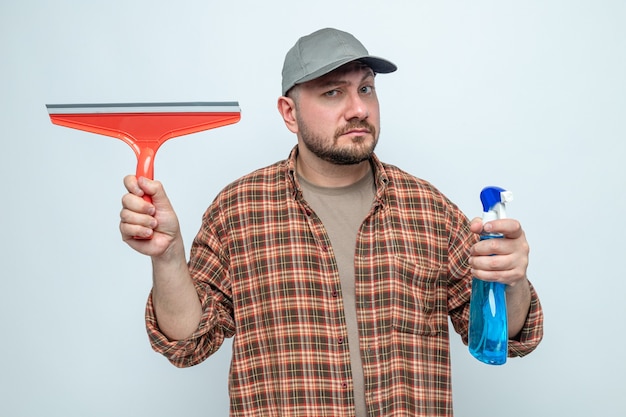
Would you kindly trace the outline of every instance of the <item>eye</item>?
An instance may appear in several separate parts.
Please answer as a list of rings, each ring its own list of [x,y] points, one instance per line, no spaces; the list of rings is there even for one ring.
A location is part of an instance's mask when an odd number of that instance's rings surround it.
[[[334,89],[329,91],[328,91],[323,94],[327,97],[337,97],[335,96],[339,95],[339,90]]]
[[[374,86],[368,85],[364,86],[363,85],[360,89],[360,92],[363,94],[372,94],[374,90]]]

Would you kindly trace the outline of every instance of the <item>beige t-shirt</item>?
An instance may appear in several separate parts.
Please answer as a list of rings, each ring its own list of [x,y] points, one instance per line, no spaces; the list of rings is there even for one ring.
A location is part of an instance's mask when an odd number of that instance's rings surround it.
[[[304,198],[321,220],[330,238],[338,266],[348,333],[348,341],[353,379],[356,413],[356,417],[366,416],[363,369],[359,345],[359,337],[356,312],[355,291],[354,261],[356,240],[358,232],[366,216],[371,209],[375,194],[375,186],[371,169],[361,180],[349,186],[336,188],[319,187],[308,182],[301,175],[299,178]]]

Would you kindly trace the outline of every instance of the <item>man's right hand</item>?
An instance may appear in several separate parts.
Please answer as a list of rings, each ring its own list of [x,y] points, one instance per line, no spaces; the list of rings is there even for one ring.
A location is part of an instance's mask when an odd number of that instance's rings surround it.
[[[133,175],[129,175],[124,178],[124,184],[128,192],[122,199],[122,209],[120,213],[120,231],[123,239],[130,247],[143,254],[153,257],[160,257],[169,252],[171,247],[182,243],[182,238],[180,234],[180,229],[177,217],[161,183],[142,177],[138,178]],[[152,197],[152,203],[147,202],[143,198],[144,194]]]

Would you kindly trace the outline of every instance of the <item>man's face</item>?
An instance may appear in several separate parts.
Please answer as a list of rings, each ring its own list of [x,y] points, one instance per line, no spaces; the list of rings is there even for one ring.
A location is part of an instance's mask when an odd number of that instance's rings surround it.
[[[303,145],[319,158],[338,165],[358,164],[370,158],[377,143],[380,128],[379,113],[379,105],[375,89],[373,71],[368,67],[357,62],[348,64],[322,77],[299,85],[294,92],[294,99],[296,103],[296,119],[298,126],[298,136]]]

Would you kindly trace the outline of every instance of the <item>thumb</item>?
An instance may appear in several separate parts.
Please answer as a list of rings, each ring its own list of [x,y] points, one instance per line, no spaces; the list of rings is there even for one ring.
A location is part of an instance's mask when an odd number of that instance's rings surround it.
[[[156,209],[171,209],[171,205],[169,199],[166,194],[163,186],[161,182],[154,180],[149,179],[145,177],[138,177],[138,184],[141,189],[144,193],[144,195],[151,198],[152,202]]]
[[[151,214],[155,219],[157,223],[154,229],[155,235],[166,235],[171,238],[180,235],[180,229],[176,214],[161,182],[141,177],[138,182],[140,188],[144,191],[145,195],[151,197],[152,201],[152,205]]]
[[[476,217],[471,220],[470,225],[470,230],[474,233],[478,234],[482,233],[483,229],[483,222],[481,217]]]

